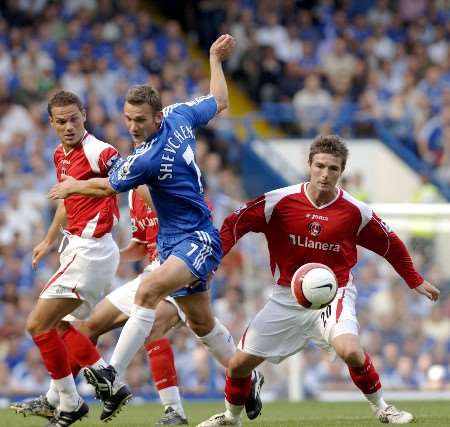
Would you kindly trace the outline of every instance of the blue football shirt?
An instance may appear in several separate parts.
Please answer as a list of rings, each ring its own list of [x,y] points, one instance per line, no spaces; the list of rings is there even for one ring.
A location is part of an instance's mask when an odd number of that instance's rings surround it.
[[[163,110],[164,118],[159,131],[138,147],[125,159],[118,160],[110,172],[109,181],[113,189],[117,192],[124,192],[143,184],[148,185],[158,214],[160,235],[170,235],[184,232],[189,233],[211,227],[211,214],[204,200],[200,169],[195,161],[195,149],[196,141],[193,131],[196,127],[207,124],[217,113],[217,104],[213,95],[197,98],[189,102],[170,105]]]

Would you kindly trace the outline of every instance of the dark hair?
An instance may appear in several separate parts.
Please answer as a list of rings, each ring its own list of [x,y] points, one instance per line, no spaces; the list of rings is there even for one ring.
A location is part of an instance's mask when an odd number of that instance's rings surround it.
[[[148,85],[135,85],[130,88],[127,92],[125,99],[127,103],[134,105],[148,104],[152,109],[154,113],[162,111],[162,105],[161,98],[157,90],[152,87]]]
[[[309,159],[309,164],[312,164],[313,158],[315,154],[323,153],[330,154],[336,157],[341,157],[341,166],[342,172],[345,168],[348,156],[348,149],[345,144],[341,137],[337,135],[318,135],[310,146]]]
[[[77,95],[73,93],[68,91],[60,90],[52,95],[48,102],[48,113],[51,118],[52,116],[52,107],[61,107],[76,104],[80,111],[85,111],[81,99]]]

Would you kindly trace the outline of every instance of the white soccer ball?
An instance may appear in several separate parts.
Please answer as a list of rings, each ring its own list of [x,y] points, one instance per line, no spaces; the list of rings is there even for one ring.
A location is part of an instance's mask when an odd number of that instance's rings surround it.
[[[320,309],[329,305],[334,299],[337,293],[338,285],[336,277],[333,271],[326,265],[318,263],[308,263],[298,268],[294,274],[291,281],[291,290],[294,297],[301,306],[311,309]]]

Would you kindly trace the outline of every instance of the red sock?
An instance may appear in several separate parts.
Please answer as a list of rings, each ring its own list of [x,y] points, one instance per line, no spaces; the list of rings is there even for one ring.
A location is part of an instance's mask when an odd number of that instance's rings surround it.
[[[92,365],[98,361],[101,357],[95,346],[88,337],[83,334],[71,325],[70,325],[68,329],[63,332],[62,336],[61,336],[67,349],[70,354],[70,358],[74,360],[81,367]]]
[[[231,378],[227,373],[226,377],[225,390],[225,397],[228,402],[234,405],[238,405],[240,406],[244,405],[250,393],[251,387],[251,373],[248,377],[242,378]]]
[[[363,367],[352,367],[348,366],[349,372],[352,379],[355,385],[365,394],[371,394],[376,392],[381,388],[381,384],[379,376],[372,362],[370,355],[367,353],[365,353],[366,358]]]
[[[178,385],[173,351],[170,344],[169,340],[165,338],[159,340],[155,340],[145,344],[145,347],[149,356],[151,373],[154,381],[155,386],[158,391],[169,387]]]
[[[33,336],[33,341],[39,349],[43,361],[52,379],[56,380],[67,377],[71,374],[67,351],[63,341],[62,340],[56,329]]]
[[[69,363],[72,374],[74,378],[76,378],[82,368],[78,362],[72,357],[71,356],[69,352]]]

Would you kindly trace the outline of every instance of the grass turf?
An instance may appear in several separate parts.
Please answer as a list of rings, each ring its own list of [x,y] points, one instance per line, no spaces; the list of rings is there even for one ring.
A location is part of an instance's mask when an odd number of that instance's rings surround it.
[[[340,403],[308,402],[299,403],[277,402],[264,404],[262,416],[251,422],[245,419],[242,426],[265,427],[365,427],[382,425],[371,415],[367,404],[351,402]],[[399,402],[398,406],[415,414],[417,421],[412,425],[417,426],[450,427],[450,406],[448,401],[418,402]],[[129,405],[107,426],[114,427],[152,427],[162,414],[162,408],[154,403],[144,405]],[[207,403],[186,403],[185,408],[191,427],[216,413],[223,411],[223,404],[219,402],[209,402]],[[0,427],[40,427],[46,424],[45,419],[33,417],[23,417],[8,409],[1,409],[0,414]],[[92,404],[89,418],[73,425],[77,427],[104,426],[99,420],[100,407]]]

